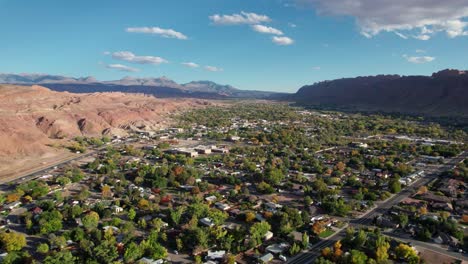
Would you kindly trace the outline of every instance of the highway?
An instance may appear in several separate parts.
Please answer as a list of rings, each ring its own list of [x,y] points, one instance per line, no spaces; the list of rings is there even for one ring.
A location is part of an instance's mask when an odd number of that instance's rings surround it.
[[[360,216],[359,218],[350,220],[348,227],[353,227],[356,229],[367,226],[372,226],[375,216],[385,213],[387,211],[393,206],[399,203],[404,199],[412,195],[420,187],[426,185],[438,177],[443,172],[451,169],[466,158],[467,154],[463,152],[458,156],[453,158],[442,166],[437,169],[431,169],[427,171],[427,174],[403,189],[402,191],[383,202],[379,203],[375,208]],[[346,228],[342,228],[333,235],[313,245],[307,252],[303,252],[290,259],[287,263],[292,264],[307,264],[314,263],[315,259],[319,257],[323,249],[327,247],[332,247],[335,242],[344,238],[346,233]],[[454,258],[467,261],[468,258],[456,252],[451,252],[441,248],[416,240],[396,238],[407,242],[411,241],[421,247],[444,255],[448,255]]]

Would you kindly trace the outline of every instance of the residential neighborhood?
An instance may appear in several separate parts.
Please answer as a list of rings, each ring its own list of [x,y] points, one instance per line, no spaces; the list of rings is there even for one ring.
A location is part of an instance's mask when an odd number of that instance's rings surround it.
[[[91,156],[47,170],[41,174],[3,186],[1,226],[4,263],[27,263],[33,257],[44,263],[54,263],[55,258],[67,263],[135,263],[286,263],[312,251],[316,256],[303,260],[321,263],[340,260],[346,263],[367,263],[371,260],[417,263],[426,257],[424,249],[413,247],[407,240],[423,241],[458,254],[453,260],[466,259],[466,226],[468,219],[465,148],[462,138],[453,138],[440,126],[431,127],[414,121],[395,120],[389,117],[371,117],[330,112],[321,113],[282,105],[259,107],[247,104],[234,108],[225,107],[197,110],[178,116],[174,127],[150,132],[136,131],[128,137],[102,138],[76,138],[71,151],[93,152]],[[331,246],[314,252],[314,248],[341,233],[346,235]],[[388,210],[381,210],[382,206],[404,192],[411,193]],[[352,222],[373,215],[368,223],[357,226]],[[460,163],[446,170],[449,160],[462,159]],[[414,189],[423,180],[431,180],[426,184]],[[379,248],[377,256],[370,248]],[[354,262],[350,259],[360,259],[365,262]]]

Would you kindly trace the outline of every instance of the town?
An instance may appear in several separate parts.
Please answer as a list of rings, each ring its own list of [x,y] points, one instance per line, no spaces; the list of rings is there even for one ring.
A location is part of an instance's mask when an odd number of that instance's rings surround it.
[[[2,186],[0,239],[3,251],[1,255],[2,263],[74,263],[378,263],[459,263],[467,260],[468,222],[466,135],[464,131],[417,119],[374,114],[370,115],[310,110],[277,103],[237,102],[227,106],[211,106],[174,116],[174,126],[156,131],[134,130],[128,137],[77,138],[67,147],[74,153],[81,154],[80,158],[22,178]]]

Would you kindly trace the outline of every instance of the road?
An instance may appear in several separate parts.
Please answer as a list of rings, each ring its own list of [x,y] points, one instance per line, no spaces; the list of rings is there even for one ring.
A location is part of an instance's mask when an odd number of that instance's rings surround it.
[[[437,169],[432,168],[426,171],[425,176],[415,181],[400,192],[385,201],[380,203],[373,209],[362,215],[358,218],[349,221],[349,227],[359,228],[372,225],[375,216],[385,213],[387,211],[393,206],[399,203],[404,199],[410,196],[420,187],[426,185],[435,179],[443,172],[451,169],[466,158],[467,154],[463,151],[460,155],[451,159],[442,166]],[[345,227],[331,236],[313,245],[307,252],[303,252],[290,259],[287,263],[292,264],[306,264],[313,263],[315,259],[319,257],[323,249],[327,247],[332,247],[335,242],[344,238],[346,233],[346,229]],[[435,246],[429,246],[419,241],[406,239],[406,241],[410,241],[422,248],[426,248],[435,252],[453,257],[459,259],[467,261],[468,258],[456,252],[451,252]]]
[[[54,169],[55,167],[59,167],[74,161],[77,161],[82,159],[96,154],[110,146],[115,146],[127,143],[129,142],[118,142],[120,143],[115,143],[103,146],[99,148],[93,149],[88,149],[87,152],[74,157],[69,158],[58,162],[52,163],[49,166],[40,168],[16,177],[8,179],[2,182],[0,180],[0,190],[6,190],[9,185],[35,179],[47,173],[47,171]]]

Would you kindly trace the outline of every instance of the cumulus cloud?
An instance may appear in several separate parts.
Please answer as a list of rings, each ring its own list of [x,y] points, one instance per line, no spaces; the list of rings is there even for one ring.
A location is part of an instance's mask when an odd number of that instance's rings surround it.
[[[288,23],[288,27],[289,25],[291,28],[295,28],[298,26],[296,24],[292,23]]]
[[[199,66],[199,65],[193,62],[185,62],[181,63],[181,64],[190,68],[198,68]]]
[[[120,64],[110,64],[105,66],[108,67],[106,68],[113,69],[126,72],[136,72],[140,70],[136,68],[135,68]]]
[[[152,34],[159,35],[166,38],[174,38],[182,40],[184,40],[188,39],[188,37],[182,33],[174,30],[172,29],[165,29],[158,27],[130,27],[125,29],[127,30],[125,31],[132,33],[137,33]]]
[[[415,52],[418,53],[425,53],[426,51],[422,49],[416,49]]]
[[[251,26],[254,31],[261,33],[268,34],[279,35],[283,35],[283,33],[282,31],[272,27],[262,25],[256,24],[258,25],[253,25]]]
[[[150,56],[138,56],[133,53],[129,51],[118,51],[120,52],[116,52],[112,53],[112,57],[115,59],[122,60],[134,63],[143,64],[153,64],[158,65],[164,63],[168,63],[168,61],[160,57]]]
[[[288,37],[283,37],[273,36],[272,39],[273,43],[284,46],[293,44],[294,42],[294,40]]]
[[[320,66],[316,66],[311,68],[314,70],[319,70],[322,68]]]
[[[430,39],[432,35],[438,32],[445,32],[449,38],[468,35],[468,22],[463,21],[468,18],[468,5],[466,0],[394,0],[390,1],[382,0],[296,0],[303,3],[311,4],[316,8],[319,14],[329,15],[348,16],[355,17],[362,35],[370,38],[382,32],[397,32],[406,31],[412,34],[413,38],[424,40]]]
[[[268,16],[254,13],[250,13],[242,11],[240,14],[224,15],[216,14],[208,17],[214,24],[223,25],[229,25],[250,24],[257,24],[261,23],[270,22],[271,20]]]
[[[416,64],[422,64],[430,62],[436,59],[434,58],[436,57],[424,56],[409,56],[405,54],[404,56],[403,54],[403,58],[405,58],[408,62]]]
[[[205,68],[204,66],[205,70],[212,72],[218,72],[223,71],[223,69],[218,67],[212,66],[205,66]]]

